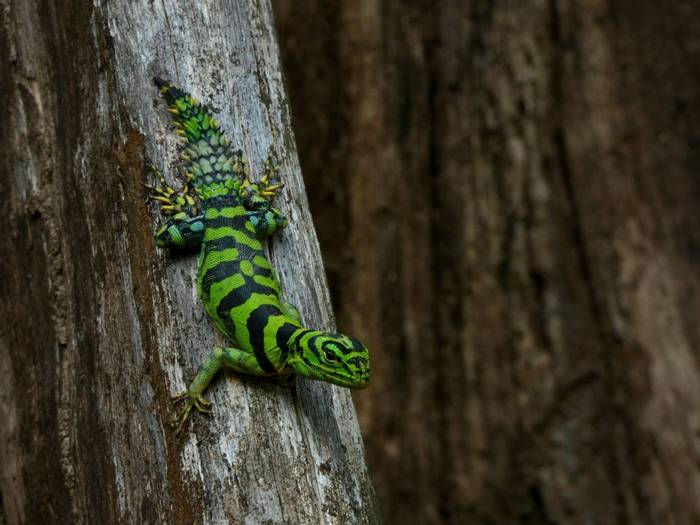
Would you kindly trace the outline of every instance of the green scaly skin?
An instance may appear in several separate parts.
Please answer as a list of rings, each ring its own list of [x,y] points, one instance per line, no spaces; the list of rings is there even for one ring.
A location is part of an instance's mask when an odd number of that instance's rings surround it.
[[[192,409],[209,413],[211,405],[202,394],[222,366],[242,373],[263,376],[284,376],[296,374],[350,388],[365,388],[370,380],[369,351],[360,341],[341,334],[333,334],[305,328],[296,309],[281,300],[279,283],[260,242],[287,225],[286,218],[269,203],[281,186],[268,183],[276,170],[268,159],[260,184],[248,181],[245,159],[240,151],[234,151],[219,124],[209,111],[190,96],[166,81],[153,79],[170,107],[178,133],[185,147],[184,154],[189,181],[182,192],[177,192],[167,186],[162,176],[155,168],[150,168],[160,179],[161,187],[152,187],[152,198],[161,202],[161,211],[172,218],[156,235],[156,244],[162,247],[179,248],[200,246],[198,265],[197,290],[206,310],[218,328],[232,343],[231,347],[215,347],[211,355],[202,365],[188,390],[175,398],[185,400],[185,408],[180,416],[177,432],[181,429]]]

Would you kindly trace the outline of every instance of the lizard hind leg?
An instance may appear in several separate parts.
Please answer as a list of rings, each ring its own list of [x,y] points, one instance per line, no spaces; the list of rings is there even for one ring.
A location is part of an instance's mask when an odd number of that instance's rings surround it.
[[[259,182],[251,182],[246,173],[241,189],[241,195],[243,204],[248,213],[248,218],[252,225],[256,236],[261,240],[269,237],[287,226],[288,221],[281,211],[272,206],[271,202],[279,190],[285,185],[271,183],[271,179],[276,177],[280,166],[274,162],[273,154],[269,153],[264,165],[264,172]]]
[[[155,236],[156,245],[162,248],[182,249],[200,246],[203,239],[205,227],[205,223],[204,214],[190,218],[185,216],[181,218],[175,217],[169,221],[157,231]]]
[[[277,192],[285,186],[281,183],[273,184],[269,181],[276,178],[281,166],[275,162],[274,154],[271,151],[265,161],[263,175],[258,186],[261,196],[271,200],[275,197]]]
[[[189,186],[189,180],[181,190],[176,190],[169,185],[162,173],[154,164],[148,163],[146,166],[148,172],[152,173],[158,180],[158,184],[155,186],[144,184],[150,191],[148,196],[148,200],[158,201],[160,205],[160,210],[163,215],[182,219],[198,215],[198,209],[197,198],[194,190]]]
[[[276,178],[281,165],[275,163],[274,155],[271,151],[264,163],[263,174],[259,182],[251,182],[246,173],[242,187],[245,201],[246,194],[258,197],[269,201],[273,200],[279,190],[285,186],[281,183],[272,183],[271,180]]]
[[[252,211],[248,211],[247,215],[255,231],[256,236],[261,240],[269,237],[279,230],[283,229],[287,226],[288,222],[286,218],[281,211],[273,207],[266,201],[266,206]]]
[[[179,248],[198,246],[201,242],[204,230],[204,219],[202,215],[198,215],[198,206],[195,193],[188,183],[179,191],[172,188],[166,181],[163,175],[155,165],[149,163],[146,168],[158,179],[158,186],[145,185],[150,191],[147,199],[159,202],[161,213],[169,217],[168,222],[156,232],[156,245],[160,247]]]

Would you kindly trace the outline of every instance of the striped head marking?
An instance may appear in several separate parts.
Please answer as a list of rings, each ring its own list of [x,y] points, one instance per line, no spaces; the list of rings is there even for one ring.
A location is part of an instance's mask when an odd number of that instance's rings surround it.
[[[311,330],[303,330],[293,340],[291,346],[292,352],[288,361],[298,374],[349,388],[364,388],[370,383],[370,369],[369,352],[363,343],[342,334],[333,334]]]

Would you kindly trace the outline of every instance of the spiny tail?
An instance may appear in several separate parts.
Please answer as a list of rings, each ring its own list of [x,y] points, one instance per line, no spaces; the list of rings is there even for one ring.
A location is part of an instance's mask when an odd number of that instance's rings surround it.
[[[195,99],[169,82],[155,77],[154,82],[167,102],[176,127],[176,132],[186,146],[183,157],[188,163],[188,170],[193,186],[208,194],[226,194],[241,182],[244,171],[244,166],[240,152],[231,152],[230,143],[216,119],[210,114],[209,110]]]

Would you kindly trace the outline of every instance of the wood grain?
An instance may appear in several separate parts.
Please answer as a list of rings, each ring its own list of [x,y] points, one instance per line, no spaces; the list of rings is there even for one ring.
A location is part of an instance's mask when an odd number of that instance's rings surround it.
[[[341,328],[359,335],[375,350],[373,390],[355,396],[380,505],[387,523],[458,524],[700,524],[700,302],[700,139],[697,124],[700,119],[700,8],[697,1],[662,3],[649,0],[408,1],[402,0],[274,0],[302,164]]]
[[[177,413],[169,398],[184,388],[214,343],[222,343],[195,295],[195,257],[171,257],[155,248],[151,234],[161,220],[154,207],[145,205],[144,156],[163,168],[169,181],[182,181],[175,140],[164,105],[150,79],[157,75],[173,81],[212,107],[234,143],[246,152],[257,175],[271,146],[282,163],[281,177],[286,186],[277,203],[290,219],[290,226],[270,242],[271,258],[280,275],[286,298],[298,306],[308,325],[329,330],[334,326],[323,269],[298,163],[281,73],[269,2],[66,2],[3,1],[0,39],[0,94],[8,118],[0,130],[5,195],[0,204],[10,238],[2,244],[0,383],[0,485],[5,522],[160,523],[376,523],[378,519],[354,408],[348,390],[299,379],[294,387],[228,374],[207,392],[216,409],[212,418],[194,415],[184,436],[176,437],[169,423]]]

